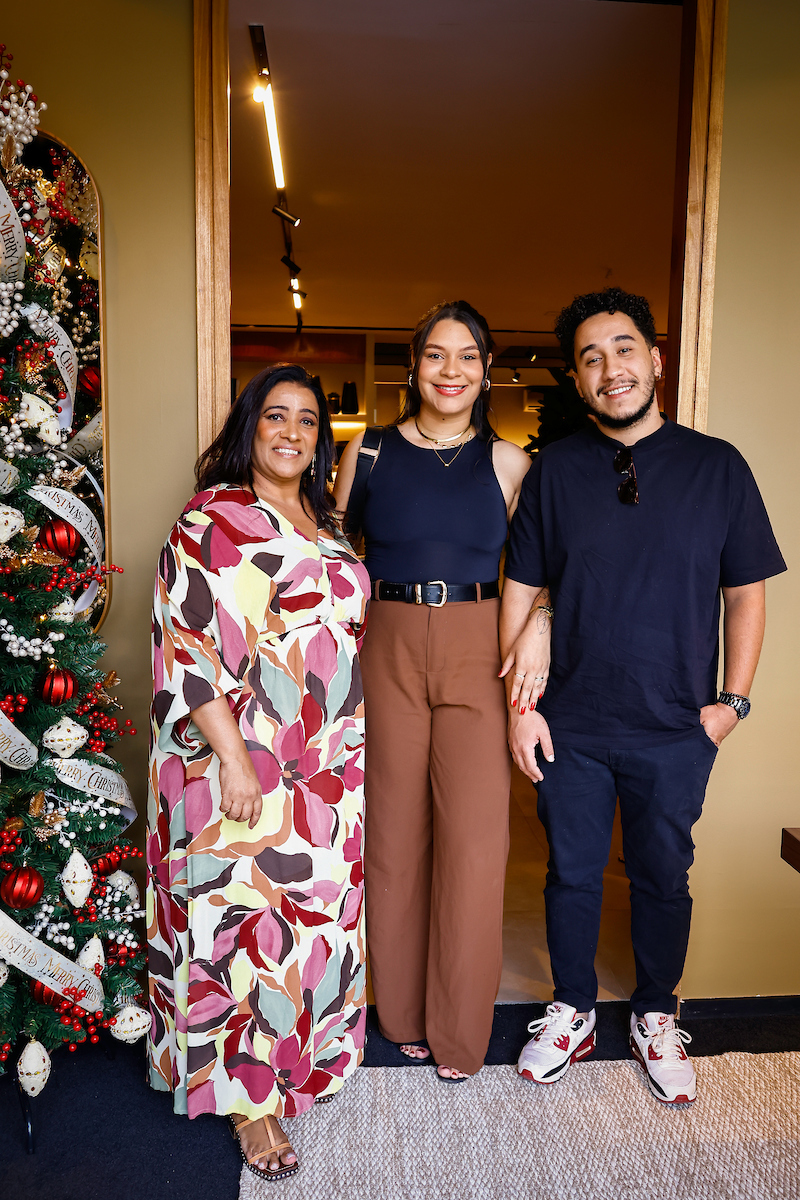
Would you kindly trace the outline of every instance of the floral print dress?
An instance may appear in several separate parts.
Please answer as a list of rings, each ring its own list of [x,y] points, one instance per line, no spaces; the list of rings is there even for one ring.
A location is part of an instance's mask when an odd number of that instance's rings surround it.
[[[171,532],[161,555],[155,597],[153,640],[154,694],[151,735],[147,910],[152,1024],[149,1046],[150,1083],[157,1089],[173,1091],[175,1112],[292,1116],[307,1110],[317,1097],[334,1094],[362,1059],[365,1029],[365,952],[362,903],[363,699],[356,644],[363,631],[369,584],[367,573],[347,544],[320,530],[317,544],[303,536],[284,516],[240,486],[223,485],[195,496]],[[219,762],[190,718],[191,709],[225,695],[251,755],[263,792],[263,812],[254,830],[220,813]]]

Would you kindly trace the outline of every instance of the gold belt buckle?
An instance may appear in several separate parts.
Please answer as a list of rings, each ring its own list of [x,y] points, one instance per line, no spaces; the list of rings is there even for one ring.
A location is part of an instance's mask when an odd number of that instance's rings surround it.
[[[442,590],[442,599],[438,602],[428,602],[428,607],[435,607],[439,608],[444,607],[447,602],[448,596],[448,591],[446,583],[442,580],[435,580],[433,581],[428,581],[427,586],[440,586]]]

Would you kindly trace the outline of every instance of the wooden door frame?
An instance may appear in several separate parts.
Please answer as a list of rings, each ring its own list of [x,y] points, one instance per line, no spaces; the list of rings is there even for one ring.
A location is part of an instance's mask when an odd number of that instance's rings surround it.
[[[676,158],[672,253],[668,321],[668,344],[664,403],[667,412],[681,423],[705,433],[707,424],[719,193],[728,12],[728,0],[684,0],[678,134]]]
[[[668,326],[668,346],[664,401],[667,412],[683,424],[705,432],[707,420],[720,169],[728,0],[684,0],[679,115]],[[202,452],[217,435],[230,408],[231,347],[230,342],[229,63],[228,0],[194,0],[194,70],[198,390],[198,452]]]
[[[228,0],[193,0],[194,24],[194,107],[195,153],[198,416],[198,453],[204,451],[220,430],[230,408],[231,382],[230,315],[231,309],[229,123],[229,55]]]

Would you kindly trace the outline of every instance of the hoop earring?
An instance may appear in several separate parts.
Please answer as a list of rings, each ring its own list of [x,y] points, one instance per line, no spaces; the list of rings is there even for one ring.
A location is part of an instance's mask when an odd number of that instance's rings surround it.
[[[487,375],[483,378],[482,389],[487,392],[491,389],[491,381]]]
[[[411,387],[413,386],[413,371],[409,371],[407,376],[408,382],[408,386]]]

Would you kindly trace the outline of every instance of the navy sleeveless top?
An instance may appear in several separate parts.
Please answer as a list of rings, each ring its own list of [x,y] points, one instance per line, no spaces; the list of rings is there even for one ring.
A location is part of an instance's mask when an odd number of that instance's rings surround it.
[[[507,507],[485,442],[474,438],[459,450],[439,450],[442,457],[453,465],[446,467],[434,451],[416,446],[404,438],[397,427],[388,427],[384,432],[379,455],[369,475],[363,517],[366,566],[372,579],[395,583],[408,583],[444,580],[447,584],[489,582],[498,578],[500,557],[507,537]]]

